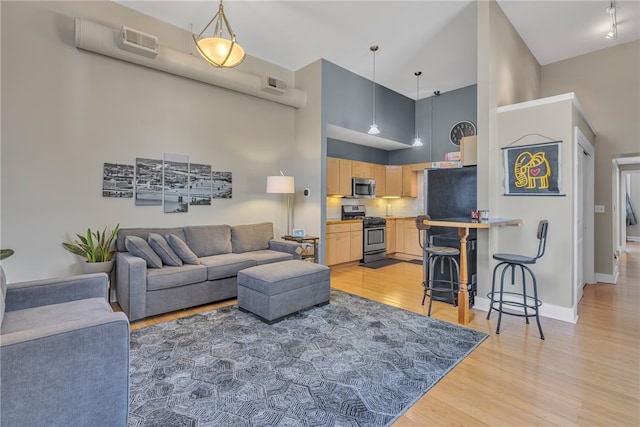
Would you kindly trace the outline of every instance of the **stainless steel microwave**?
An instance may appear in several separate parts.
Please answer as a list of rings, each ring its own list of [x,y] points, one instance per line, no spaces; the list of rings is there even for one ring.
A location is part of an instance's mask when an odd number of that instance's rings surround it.
[[[372,198],[376,197],[376,184],[375,179],[363,178],[352,178],[352,198]]]

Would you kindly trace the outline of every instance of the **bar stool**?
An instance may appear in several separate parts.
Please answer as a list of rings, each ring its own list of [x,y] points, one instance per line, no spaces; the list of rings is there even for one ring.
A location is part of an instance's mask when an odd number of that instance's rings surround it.
[[[424,220],[430,220],[429,215],[420,215],[416,217],[416,226],[419,232],[418,236],[419,244],[423,252],[423,280],[422,285],[424,288],[422,303],[423,306],[428,293],[429,298],[428,317],[431,313],[432,304],[434,297],[434,292],[450,292],[453,306],[457,306],[456,299],[458,289],[459,271],[459,264],[455,257],[460,254],[460,250],[452,247],[436,246],[431,246],[428,231],[431,227],[424,224]],[[434,270],[438,264],[444,273],[445,261],[448,265],[449,269],[449,280],[439,279],[434,279]],[[454,267],[456,275],[454,280]],[[435,299],[440,299],[436,295]]]
[[[529,317],[535,317],[536,319],[541,339],[545,340],[539,318],[539,307],[543,304],[538,297],[536,276],[527,265],[532,265],[544,255],[545,250],[548,225],[548,220],[541,220],[538,225],[537,236],[539,243],[536,257],[504,253],[496,253],[492,257],[500,262],[493,269],[492,291],[486,295],[491,300],[487,317],[487,321],[490,317],[492,310],[496,310],[499,314],[496,334],[499,334],[502,314],[524,317],[529,325]],[[504,281],[507,270],[511,269],[511,285],[515,286],[516,271],[519,267],[522,278],[522,292],[504,291]],[[525,271],[530,276],[532,284],[533,296],[527,295],[527,288]],[[496,281],[496,273],[501,266],[502,268],[499,293],[495,291]],[[514,307],[524,311],[506,311],[510,307]],[[533,310],[532,314],[529,310]]]

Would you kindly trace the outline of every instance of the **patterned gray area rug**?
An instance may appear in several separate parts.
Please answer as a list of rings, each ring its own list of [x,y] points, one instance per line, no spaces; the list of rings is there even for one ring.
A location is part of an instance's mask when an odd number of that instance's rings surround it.
[[[269,327],[251,314],[240,312],[236,305],[132,331],[130,357],[130,403],[129,426],[388,426],[394,421],[482,342],[489,335],[332,289],[330,305],[305,310]]]

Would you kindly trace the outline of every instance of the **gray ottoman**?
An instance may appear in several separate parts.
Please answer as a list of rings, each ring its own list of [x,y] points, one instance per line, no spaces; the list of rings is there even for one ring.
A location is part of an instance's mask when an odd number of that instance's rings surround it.
[[[272,324],[280,320],[285,316],[315,305],[319,306],[328,304],[330,299],[330,269],[322,265],[300,260],[287,261],[265,264],[241,270],[237,275],[238,287],[238,306],[240,310],[255,314],[265,323]]]

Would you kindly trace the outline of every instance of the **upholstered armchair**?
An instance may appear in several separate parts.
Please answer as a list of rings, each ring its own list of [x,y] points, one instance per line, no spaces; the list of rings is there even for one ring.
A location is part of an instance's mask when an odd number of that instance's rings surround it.
[[[0,426],[123,426],[127,424],[128,405],[129,355],[129,321],[124,313],[114,313],[107,301],[107,276],[103,273],[75,276],[59,279],[7,284],[4,273],[0,267]]]

